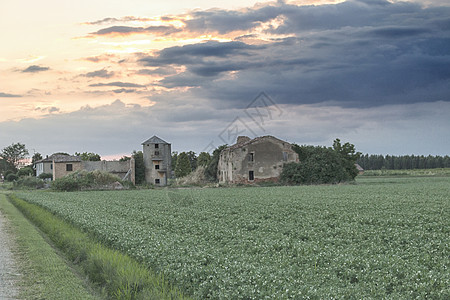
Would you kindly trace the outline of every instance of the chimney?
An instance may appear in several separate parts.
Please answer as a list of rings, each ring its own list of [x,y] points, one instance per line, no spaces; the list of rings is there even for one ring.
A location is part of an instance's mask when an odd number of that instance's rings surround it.
[[[242,144],[251,140],[248,136],[238,136],[237,139],[237,144]]]

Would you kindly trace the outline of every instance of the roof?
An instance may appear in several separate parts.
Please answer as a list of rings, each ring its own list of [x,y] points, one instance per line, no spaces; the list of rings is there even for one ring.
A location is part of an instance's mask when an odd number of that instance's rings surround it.
[[[62,162],[81,162],[81,158],[79,156],[61,155],[53,155],[55,156],[51,156],[53,162],[54,161],[55,163]]]
[[[290,143],[285,141],[284,141],[273,136],[267,135],[269,136],[263,136],[252,139],[243,143],[237,143],[233,145],[226,148],[227,149],[233,150],[259,141],[266,139],[273,139],[279,142],[284,143]]]
[[[35,162],[35,164],[39,163],[43,163],[47,162],[52,163],[53,161],[58,162],[77,162],[81,161],[81,158],[79,156],[75,156],[60,154],[53,154],[45,158]]]
[[[170,144],[168,143],[155,135],[154,136],[143,142],[142,145],[147,144]]]

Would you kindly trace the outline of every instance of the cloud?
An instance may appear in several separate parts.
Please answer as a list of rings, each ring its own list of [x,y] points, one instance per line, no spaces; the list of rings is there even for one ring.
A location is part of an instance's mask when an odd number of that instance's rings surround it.
[[[226,33],[240,27],[242,31],[254,29],[263,22],[278,20],[277,24],[264,27],[264,32],[273,35],[261,44],[256,45],[244,40],[227,42],[212,41],[165,48],[154,54],[138,59],[138,63],[148,67],[179,67],[179,73],[161,79],[158,84],[170,89],[189,88],[178,93],[180,99],[187,97],[214,99],[218,107],[242,107],[242,101],[263,90],[277,97],[279,103],[292,104],[332,103],[344,107],[374,107],[389,104],[400,104],[441,101],[450,101],[450,44],[449,7],[437,7],[424,8],[414,3],[377,1],[349,1],[333,5],[301,6],[280,2],[241,11],[211,10],[192,13],[192,23],[187,22],[187,30],[194,30],[191,24],[205,24],[204,31],[213,30]],[[234,20],[231,26],[219,20]],[[251,35],[252,39],[261,34],[255,31]],[[167,97],[175,96],[171,92]]]
[[[250,56],[252,50],[263,49],[265,46],[256,46],[237,41],[226,42],[209,41],[200,43],[181,46],[177,46],[166,48],[158,52],[156,56],[150,56],[139,59],[139,62],[146,66],[152,66],[154,67],[174,64],[175,65],[180,65],[193,64],[201,62],[206,58],[210,58],[214,59],[231,57],[235,55],[239,55]]]
[[[140,27],[118,26],[114,26],[102,29],[98,31],[90,34],[93,36],[122,35],[120,36],[135,34],[143,34],[164,35],[168,35],[176,33],[182,31],[182,29],[176,28],[173,26],[168,26],[163,25],[159,26]]]
[[[133,83],[121,82],[111,82],[109,83],[103,83],[91,84],[88,86],[93,87],[97,87],[110,86],[128,88],[126,87],[137,88],[141,88],[146,86]]]
[[[0,98],[12,98],[23,97],[20,95],[12,94],[8,93],[0,92]]]
[[[126,16],[128,17],[118,18],[114,18],[110,17],[95,21],[82,23],[86,25],[97,25],[110,24],[120,22],[131,22],[135,21],[144,22],[155,20],[154,19],[146,18],[135,17],[131,16]]]
[[[107,61],[111,61],[111,59],[116,57],[115,55],[109,54],[105,54],[101,55],[95,56],[83,58],[82,60],[90,61],[91,62],[98,63]]]
[[[27,73],[34,73],[46,71],[50,69],[49,67],[44,67],[36,65],[32,65],[25,69],[20,72]]]
[[[109,72],[105,69],[95,71],[86,73],[81,76],[90,77],[109,78],[110,78],[114,76],[114,72]]]
[[[123,89],[118,89],[112,91],[115,93],[134,93],[137,91],[134,89],[129,89],[121,88]]]

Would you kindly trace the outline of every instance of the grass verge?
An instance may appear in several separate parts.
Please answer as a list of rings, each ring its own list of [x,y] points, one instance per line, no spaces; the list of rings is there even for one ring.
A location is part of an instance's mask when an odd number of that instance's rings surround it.
[[[19,299],[99,299],[88,286],[86,282],[81,278],[69,266],[63,258],[57,254],[53,248],[47,243],[37,230],[7,199],[5,194],[0,193],[0,209],[9,221],[14,237],[14,242],[15,246],[13,252],[17,260],[19,270],[21,274],[21,278],[18,283]]]
[[[24,215],[44,232],[51,239],[55,246],[62,250],[68,258],[83,269],[88,279],[101,290],[103,296],[109,299],[187,299],[180,291],[166,283],[164,279],[161,275],[153,274],[146,268],[130,257],[119,252],[108,248],[97,242],[75,227],[61,220],[48,211],[36,205],[27,202],[13,195],[9,195],[10,200]]]

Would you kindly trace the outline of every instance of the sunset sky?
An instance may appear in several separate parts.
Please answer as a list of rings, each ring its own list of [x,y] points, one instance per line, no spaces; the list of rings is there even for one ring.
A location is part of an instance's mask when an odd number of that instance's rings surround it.
[[[319,1],[216,1],[81,0],[75,1],[47,0],[25,1],[0,1],[0,149],[17,142],[24,143],[31,153],[40,152],[43,156],[58,152],[95,152],[106,158],[119,157],[142,149],[141,143],[155,134],[172,144],[172,151],[209,151],[222,144],[234,144],[236,135],[273,135],[293,143],[331,146],[335,138],[353,143],[358,151],[371,154],[450,155],[450,0],[387,1],[383,0]]]

